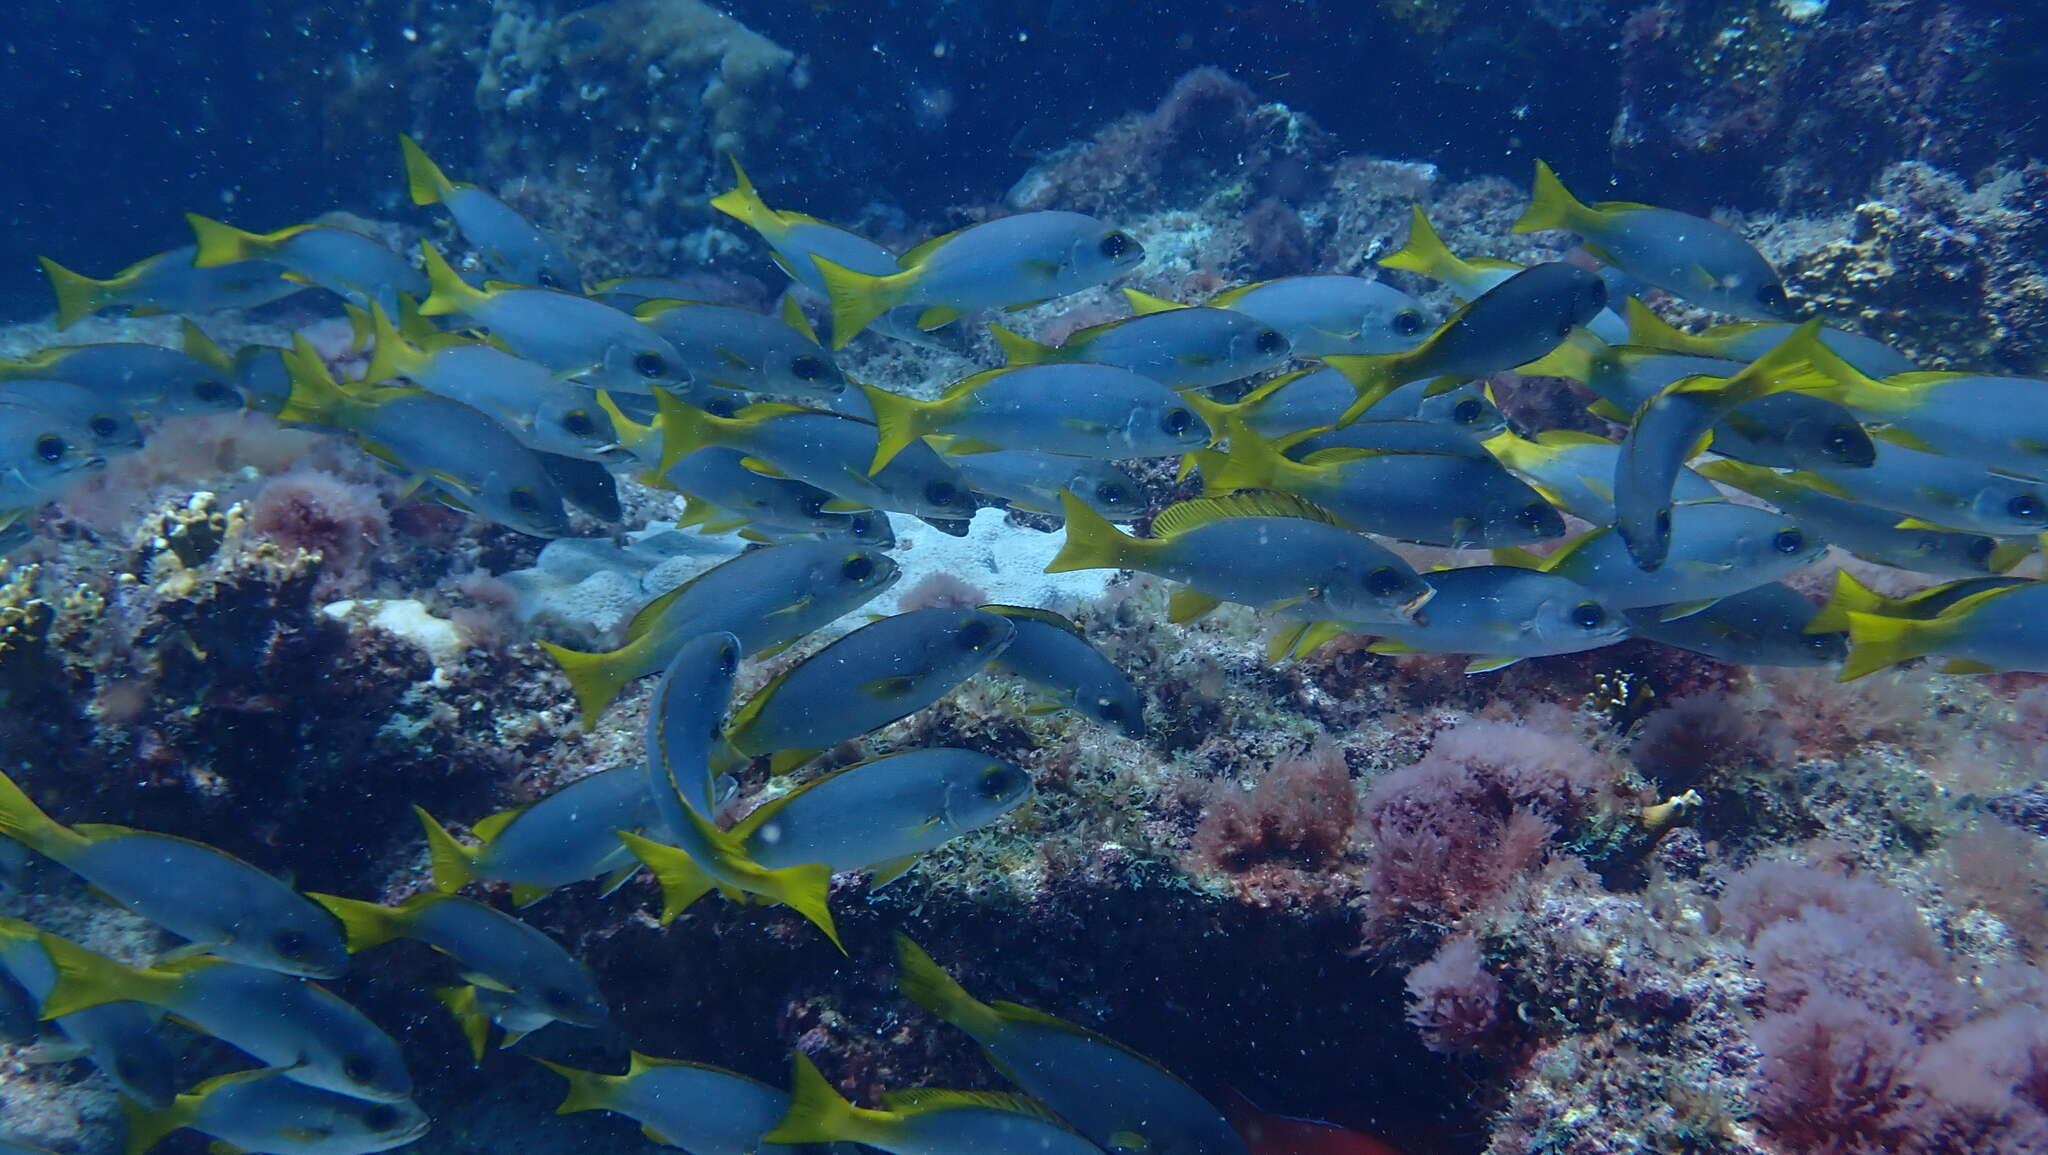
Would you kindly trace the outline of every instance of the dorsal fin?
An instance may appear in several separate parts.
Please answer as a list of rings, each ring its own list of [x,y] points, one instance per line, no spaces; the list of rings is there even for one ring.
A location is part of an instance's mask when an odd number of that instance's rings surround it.
[[[1035,1118],[1065,1128],[1065,1124],[1045,1106],[1027,1096],[1012,1093],[919,1088],[886,1093],[882,1100],[887,1109],[898,1114],[913,1115],[965,1108],[978,1108],[1003,1111]]]
[[[1185,304],[1126,287],[1122,291],[1135,314],[1143,315],[1186,308]]]
[[[1153,521],[1151,533],[1155,539],[1169,538],[1227,519],[1247,517],[1289,517],[1336,525],[1335,519],[1321,508],[1293,495],[1276,491],[1256,490],[1222,496],[1196,499],[1176,504],[1162,511]]]
[[[978,607],[981,611],[1007,618],[1034,621],[1059,628],[1078,637],[1084,636],[1080,627],[1071,619],[1060,613],[1039,608],[997,604],[989,604]]]

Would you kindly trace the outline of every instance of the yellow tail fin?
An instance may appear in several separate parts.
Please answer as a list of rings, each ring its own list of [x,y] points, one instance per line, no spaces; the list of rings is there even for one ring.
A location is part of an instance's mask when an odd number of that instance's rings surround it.
[[[908,936],[899,932],[894,937],[898,967],[898,987],[907,998],[979,1041],[987,1042],[1001,1025],[1000,1015],[995,1009],[975,998]]]
[[[371,357],[364,371],[363,380],[372,383],[413,376],[425,367],[429,359],[424,351],[413,346],[401,335],[396,325],[378,302],[371,302],[369,315],[371,337],[374,344]]]
[[[1897,610],[1898,603],[1871,590],[1846,570],[1837,568],[1832,593],[1805,627],[1806,633],[1827,633],[1849,630],[1851,612],[1875,616],[1889,616]]]
[[[1322,358],[1326,365],[1339,371],[1353,387],[1358,397],[1337,422],[1338,427],[1348,426],[1403,383],[1398,379],[1400,367],[1407,364],[1406,353],[1357,355],[1329,355]]]
[[[415,205],[424,206],[444,201],[454,189],[453,184],[410,135],[400,134],[399,139],[407,177],[409,194]]]
[[[39,262],[50,282],[56,301],[56,323],[59,331],[102,308],[118,303],[119,289],[113,282],[93,279],[74,272],[47,257],[38,257]]]
[[[922,401],[897,394],[872,385],[863,384],[861,388],[867,397],[876,420],[878,435],[877,447],[868,472],[871,476],[881,471],[895,456],[932,430],[932,419],[943,406],[939,403]]]
[[[429,297],[420,304],[419,311],[422,316],[471,315],[475,309],[489,299],[489,295],[465,282],[432,244],[422,239],[421,248],[430,287]]]
[[[814,254],[812,259],[822,276],[831,305],[833,318],[833,350],[843,348],[854,336],[885,313],[907,301],[918,274],[918,270],[913,269],[886,276],[875,276],[854,271]]]
[[[336,382],[318,353],[302,335],[295,335],[292,349],[281,354],[291,385],[291,392],[276,417],[280,422],[331,426],[337,424],[340,412],[350,399],[347,391]]]
[[[717,881],[683,850],[628,832],[621,832],[619,836],[635,856],[648,867],[660,886],[664,901],[664,908],[658,920],[664,927],[705,895],[718,887]]]
[[[793,1075],[789,1105],[786,1113],[776,1127],[762,1136],[762,1142],[781,1144],[816,1144],[886,1140],[887,1123],[895,1121],[895,1117],[885,1112],[868,1111],[855,1107],[836,1091],[808,1058],[799,1051],[792,1051]]]
[[[1004,354],[1008,365],[1023,365],[1047,362],[1058,359],[1058,348],[1025,337],[1001,325],[991,323],[986,327]]]
[[[1601,358],[1611,355],[1609,346],[1597,336],[1583,328],[1574,328],[1564,341],[1544,356],[1518,367],[1516,371],[1522,375],[1559,377],[1588,383]]]
[[[474,866],[478,851],[461,844],[426,810],[416,805],[413,810],[424,830],[428,843],[433,878],[436,889],[445,892],[457,891],[477,877]]]
[[[1950,635],[1951,625],[1943,616],[1927,621],[1886,617],[1848,610],[1849,651],[1840,675],[1840,681],[1850,681],[1909,660],[1937,652]]]
[[[43,812],[12,779],[0,772],[0,836],[13,840],[61,863],[74,851],[87,846],[87,840]]]
[[[122,1155],[144,1155],[172,1133],[188,1126],[197,1119],[205,1097],[197,1095],[179,1095],[165,1108],[153,1108],[126,1098],[121,1098],[121,1108],[126,1128]]]
[[[1594,212],[1577,199],[1568,191],[1548,164],[1539,159],[1536,164],[1531,203],[1512,228],[1515,233],[1550,230],[1580,231]]]
[[[719,432],[725,428],[715,416],[684,402],[674,394],[657,386],[652,389],[656,404],[655,429],[660,433],[660,453],[656,472],[663,473],[699,449],[720,443]]]
[[[250,233],[217,220],[188,212],[185,216],[194,233],[197,246],[194,265],[199,268],[218,267],[268,255],[278,244],[303,230],[304,226],[290,228],[268,235]]]
[[[1230,446],[1219,462],[1214,455],[1207,455],[1201,461],[1204,496],[1220,496],[1242,489],[1287,489],[1288,474],[1305,472],[1308,468],[1288,459],[1271,443],[1240,422],[1232,422],[1228,430]]]
[[[767,205],[735,156],[728,154],[727,158],[733,168],[736,180],[735,187],[715,197],[710,201],[711,207],[743,223],[772,242],[784,229],[785,223],[780,214]]]
[[[53,935],[43,934],[38,939],[57,972],[57,979],[43,1001],[40,1015],[46,1021],[112,1002],[132,1001],[160,1007],[169,1007],[180,984],[179,976],[155,970],[131,967]]]
[[[479,1006],[476,987],[465,985],[433,989],[433,995],[452,1016],[470,1049],[474,1065],[480,1066],[487,1047],[491,1023],[489,1017]]]
[[[377,904],[328,894],[307,891],[305,895],[323,906],[340,921],[346,934],[348,951],[352,954],[360,953],[405,936],[407,932],[406,911]]]
[[[1630,344],[1672,352],[1703,356],[1719,356],[1723,351],[1719,344],[1708,338],[1684,331],[1657,314],[1639,299],[1632,297],[1625,302],[1624,310]]]
[[[575,651],[542,640],[540,645],[557,663],[568,680],[577,699],[583,728],[589,730],[626,685],[636,677],[633,666],[620,658],[619,651],[595,653]]]
[[[619,1076],[606,1075],[566,1066],[543,1059],[534,1060],[566,1080],[568,1084],[566,1097],[555,1111],[558,1116],[593,1110],[610,1110],[618,1101],[618,1094],[627,1080]]]
[[[1443,241],[1419,204],[1411,206],[1411,221],[1409,238],[1403,247],[1378,260],[1377,264],[1384,268],[1411,272],[1440,281],[1448,281],[1460,262]]]
[[[1090,569],[1123,569],[1133,550],[1141,547],[1136,539],[1122,533],[1109,521],[1069,491],[1062,488],[1060,495],[1065,521],[1064,539],[1061,548],[1045,569],[1048,574]]]

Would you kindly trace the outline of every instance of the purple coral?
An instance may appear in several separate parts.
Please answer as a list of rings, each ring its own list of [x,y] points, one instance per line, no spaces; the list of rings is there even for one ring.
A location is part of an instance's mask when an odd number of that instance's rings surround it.
[[[324,562],[316,596],[330,597],[356,591],[368,583],[367,561],[389,539],[392,525],[379,490],[372,485],[348,482],[327,473],[300,468],[268,480],[248,504],[248,527],[250,534],[288,549],[295,548],[319,554]]]
[[[1309,869],[1323,868],[1343,856],[1358,818],[1358,801],[1342,751],[1327,741],[1321,741],[1301,757],[1278,761],[1252,792],[1229,790],[1212,794],[1190,845],[1196,863],[1209,870],[1240,874],[1261,862],[1278,862]]]
[[[1477,940],[1468,934],[1448,939],[1430,959],[1412,969],[1405,980],[1411,1004],[1407,1013],[1408,1021],[1417,1027],[1430,1049],[1447,1054],[1476,1052],[1489,1044],[1499,1031],[1502,984],[1487,967]]]

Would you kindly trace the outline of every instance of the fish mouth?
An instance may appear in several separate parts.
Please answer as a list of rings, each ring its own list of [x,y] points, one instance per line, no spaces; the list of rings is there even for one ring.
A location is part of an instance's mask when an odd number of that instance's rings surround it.
[[[1418,625],[1424,626],[1428,624],[1427,616],[1423,611],[1424,606],[1438,593],[1434,587],[1429,587],[1422,593],[1402,604],[1399,609],[1403,616]]]

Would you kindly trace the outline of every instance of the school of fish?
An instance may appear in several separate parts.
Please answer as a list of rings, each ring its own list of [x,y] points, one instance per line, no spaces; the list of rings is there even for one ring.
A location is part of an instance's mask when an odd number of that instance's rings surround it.
[[[147,966],[127,966],[27,923],[0,920],[0,1025],[54,1030],[126,1097],[131,1155],[186,1127],[240,1151],[332,1155],[394,1149],[428,1131],[399,1042],[320,983],[400,939],[438,951],[453,978],[434,994],[460,1024],[477,1061],[539,1029],[613,1025],[597,979],[562,946],[490,900],[522,908],[584,881],[609,894],[643,869],[661,886],[664,924],[706,897],[787,905],[839,945],[828,894],[833,873],[859,870],[886,884],[936,847],[1033,801],[1025,769],[967,748],[905,749],[811,778],[721,826],[735,772],[757,758],[781,776],[990,674],[1028,684],[1038,705],[1142,740],[1145,696],[1071,618],[1034,606],[910,609],[843,632],[735,704],[735,676],[867,605],[899,578],[890,513],[965,535],[976,507],[1002,505],[1058,519],[1064,542],[1048,570],[1133,570],[1171,582],[1170,620],[1189,623],[1228,601],[1270,614],[1276,663],[1353,634],[1383,654],[1466,654],[1470,673],[1640,638],[1743,665],[1839,665],[1845,679],[1932,654],[1952,673],[2048,669],[2048,582],[2013,575],[2048,524],[2048,381],[1920,369],[1877,340],[1793,320],[1781,278],[1741,235],[1699,216],[1629,202],[1581,203],[1543,163],[1518,230],[1575,235],[1574,258],[1527,267],[1450,252],[1418,207],[1405,246],[1378,263],[1442,282],[1462,304],[1439,322],[1411,295],[1367,277],[1318,273],[1241,286],[1197,304],[1125,290],[1133,314],[1047,344],[991,323],[1006,361],[919,398],[849,379],[834,354],[863,333],[924,344],[946,326],[1112,283],[1144,261],[1143,246],[1115,225],[1073,212],[1027,212],[978,223],[897,254],[849,230],[768,204],[742,171],[712,206],[754,231],[797,287],[830,307],[822,340],[792,292],[775,314],[698,301],[660,276],[590,284],[554,239],[483,188],[453,181],[408,137],[400,141],[412,201],[446,211],[474,256],[459,268],[430,243],[413,259],[347,227],[308,224],[258,234],[194,214],[194,242],[97,281],[46,260],[61,328],[102,309],[201,315],[319,289],[340,298],[367,368],[343,381],[311,343],[223,351],[187,320],[182,345],[61,345],[0,366],[0,526],[18,543],[36,511],[178,416],[250,408],[356,441],[418,495],[537,537],[565,536],[572,508],[616,522],[620,479],[680,496],[683,526],[742,535],[751,547],[643,606],[608,652],[544,645],[566,676],[588,727],[636,680],[652,677],[642,761],[589,774],[529,806],[468,821],[466,841],[420,810],[434,884],[393,907],[295,888],[206,844],[116,825],[60,823],[0,775],[0,849],[42,857],[185,944]],[[978,1043],[1018,1093],[902,1089],[874,1110],[850,1104],[797,1052],[787,1090],[693,1060],[634,1055],[623,1075],[544,1064],[568,1083],[561,1110],[618,1112],[660,1142],[711,1155],[854,1143],[892,1152],[1230,1153],[1381,1148],[1323,1125],[1261,1114],[1233,1092],[1222,1111],[1158,1064],[1072,1022],[970,994],[907,936],[897,936],[902,993]],[[1514,429],[1485,381],[1515,371],[1575,379],[1595,398],[1581,429]],[[1943,583],[1891,597],[1841,568],[1825,606],[1785,584],[1830,548]],[[175,1068],[164,1016],[248,1055],[250,1068],[197,1081]],[[1154,511],[1121,461],[1173,459],[1204,495]],[[1676,298],[1738,320],[1690,333],[1656,314],[1643,298]],[[1488,551],[1481,564],[1416,568],[1406,546]]]

